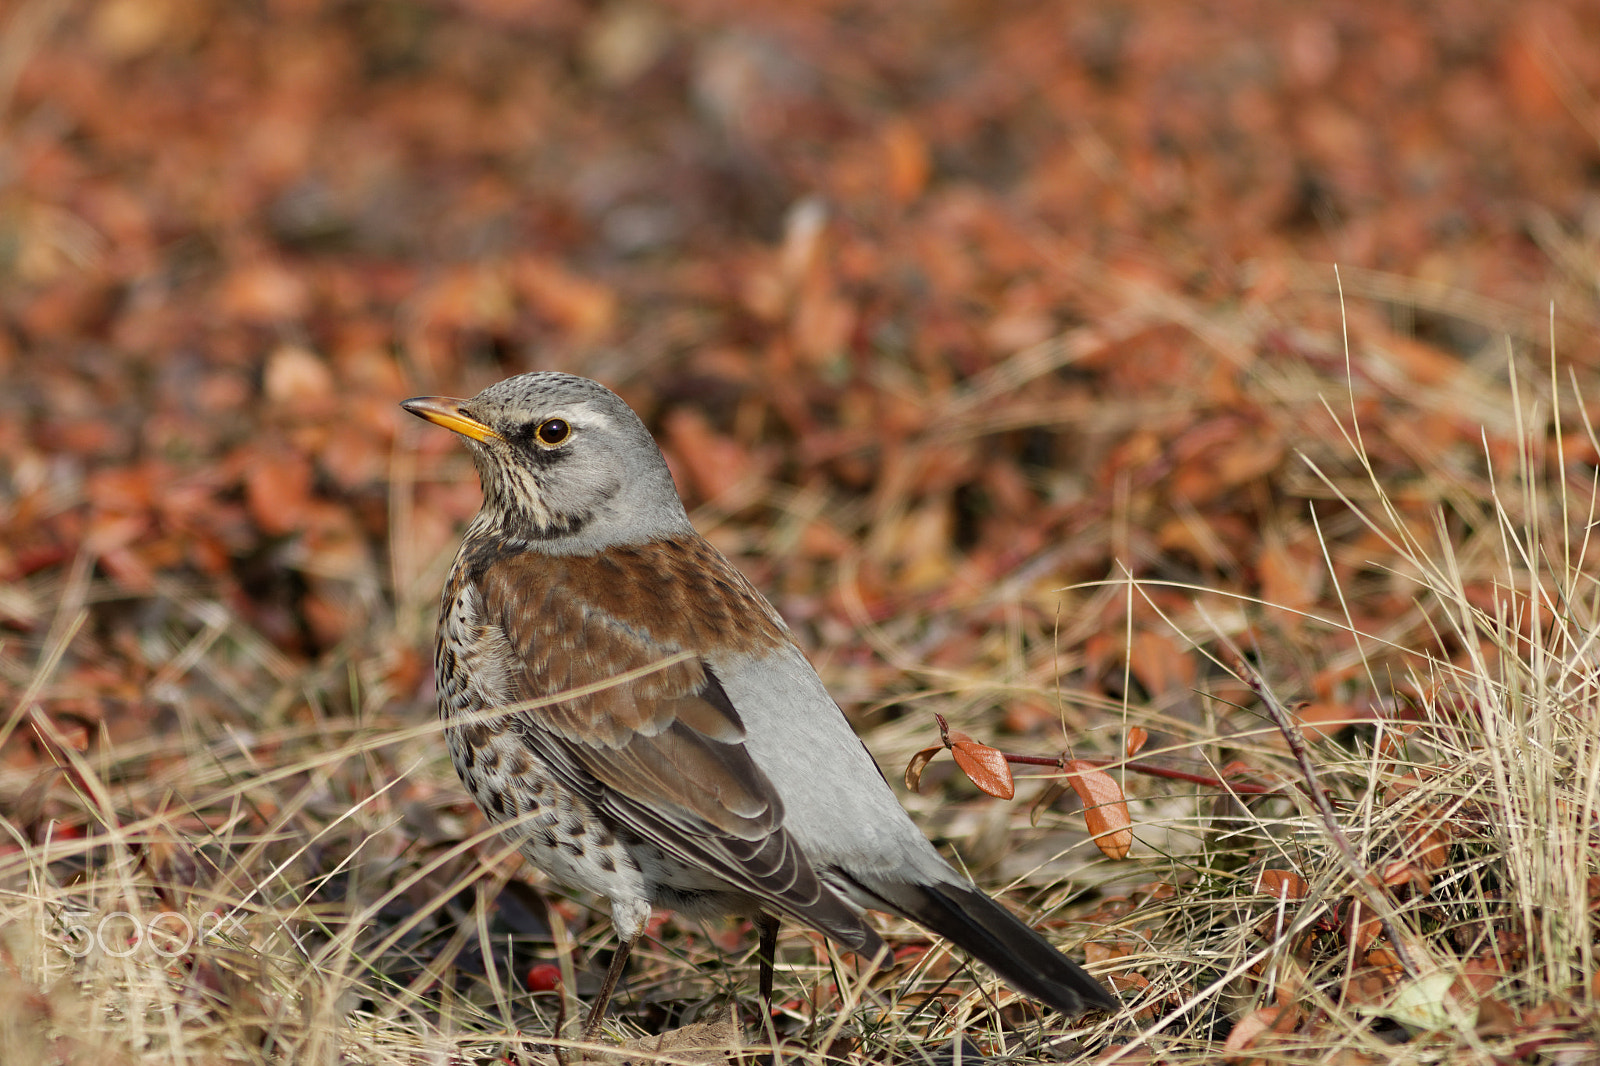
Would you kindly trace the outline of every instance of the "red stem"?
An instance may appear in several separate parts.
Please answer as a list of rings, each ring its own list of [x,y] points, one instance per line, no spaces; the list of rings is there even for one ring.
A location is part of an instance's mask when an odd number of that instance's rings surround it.
[[[1140,761],[1128,761],[1106,758],[1102,759],[1080,759],[1076,761],[1099,767],[1119,765],[1128,770],[1149,776],[1235,791],[1241,793],[1262,795],[1279,793],[1281,790],[1268,786],[1234,780],[1224,780],[1214,776],[1197,774]],[[1052,757],[1002,753],[1007,762],[1021,765],[1044,766],[1063,768],[1064,756]]]
[[[1268,786],[1234,780],[1225,780],[1214,776],[1197,774],[1139,761],[1123,761],[1115,759],[1083,759],[1077,760],[1097,767],[1120,765],[1131,771],[1149,776],[1185,782],[1213,788],[1230,790],[1236,793],[1259,795],[1278,794],[1281,790]],[[1065,770],[1066,754],[1052,757],[1005,753],[1001,753],[1008,763],[1037,766],[1049,766]],[[940,730],[942,744],[948,749],[950,745],[948,723],[942,715],[934,713]]]

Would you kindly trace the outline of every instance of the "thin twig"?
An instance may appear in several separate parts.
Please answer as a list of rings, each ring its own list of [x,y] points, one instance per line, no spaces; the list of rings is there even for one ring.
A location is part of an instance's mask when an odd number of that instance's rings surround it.
[[[1136,760],[1129,761],[1113,758],[1081,758],[1076,761],[1100,768],[1114,766],[1142,775],[1194,784],[1251,795],[1275,795],[1284,794],[1282,789],[1265,785],[1222,779],[1216,776],[1200,774]],[[1006,762],[1011,764],[1065,769],[1066,753],[1056,756],[1043,756],[1004,752],[1000,752]],[[942,715],[935,713],[941,735],[941,742],[946,749],[951,747],[948,724]]]
[[[1348,872],[1378,919],[1395,955],[1409,976],[1415,979],[1420,974],[1392,917],[1388,902],[1371,882],[1369,872],[1341,827],[1329,798],[1320,786],[1302,734],[1283,705],[1270,690],[1261,676],[1231,644],[1230,649],[1236,657],[1235,667],[1260,700],[1285,740],[1303,775],[1308,793],[1322,820],[1328,836],[1343,859]]]

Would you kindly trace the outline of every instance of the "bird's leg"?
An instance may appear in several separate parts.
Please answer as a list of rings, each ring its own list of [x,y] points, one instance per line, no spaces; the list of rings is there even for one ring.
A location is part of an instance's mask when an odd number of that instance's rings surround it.
[[[586,1042],[592,1039],[598,1030],[612,995],[624,969],[633,944],[633,939],[620,939],[602,986],[586,1019],[582,1033],[582,1039]]]
[[[758,959],[759,972],[758,987],[764,1014],[771,1015],[776,945],[781,920],[774,915],[758,914],[754,924],[759,932]]]
[[[760,1019],[773,1052],[764,1058],[759,1057],[754,1060],[757,1066],[771,1066],[779,1061],[777,1050],[779,1043],[774,1023],[772,1001],[777,938],[781,921],[777,916],[759,913],[754,923],[759,933],[758,952],[758,986],[762,1011]]]

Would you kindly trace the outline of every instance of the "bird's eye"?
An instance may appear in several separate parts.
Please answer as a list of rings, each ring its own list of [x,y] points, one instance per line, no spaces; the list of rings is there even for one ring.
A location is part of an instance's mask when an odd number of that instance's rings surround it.
[[[536,434],[539,440],[547,446],[556,446],[565,441],[571,435],[571,428],[569,423],[562,419],[552,418],[544,421],[537,427]]]

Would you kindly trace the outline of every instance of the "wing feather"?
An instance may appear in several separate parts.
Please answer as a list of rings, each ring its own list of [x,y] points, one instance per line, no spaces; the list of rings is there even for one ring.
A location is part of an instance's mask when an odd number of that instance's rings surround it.
[[[744,723],[712,670],[696,657],[587,694],[533,708],[512,720],[525,739],[554,765],[567,768],[568,785],[585,791],[622,826],[688,867],[711,872],[736,888],[855,947],[877,941],[869,927],[822,881],[783,823],[783,808],[776,789],[746,749]],[[682,648],[647,615],[663,606],[645,601],[630,611],[615,582],[629,576],[597,561],[556,559],[522,553],[497,559],[477,572],[486,623],[502,631],[512,693],[518,701],[532,701],[591,686],[671,658]],[[596,578],[609,581],[607,597],[574,594]]]

